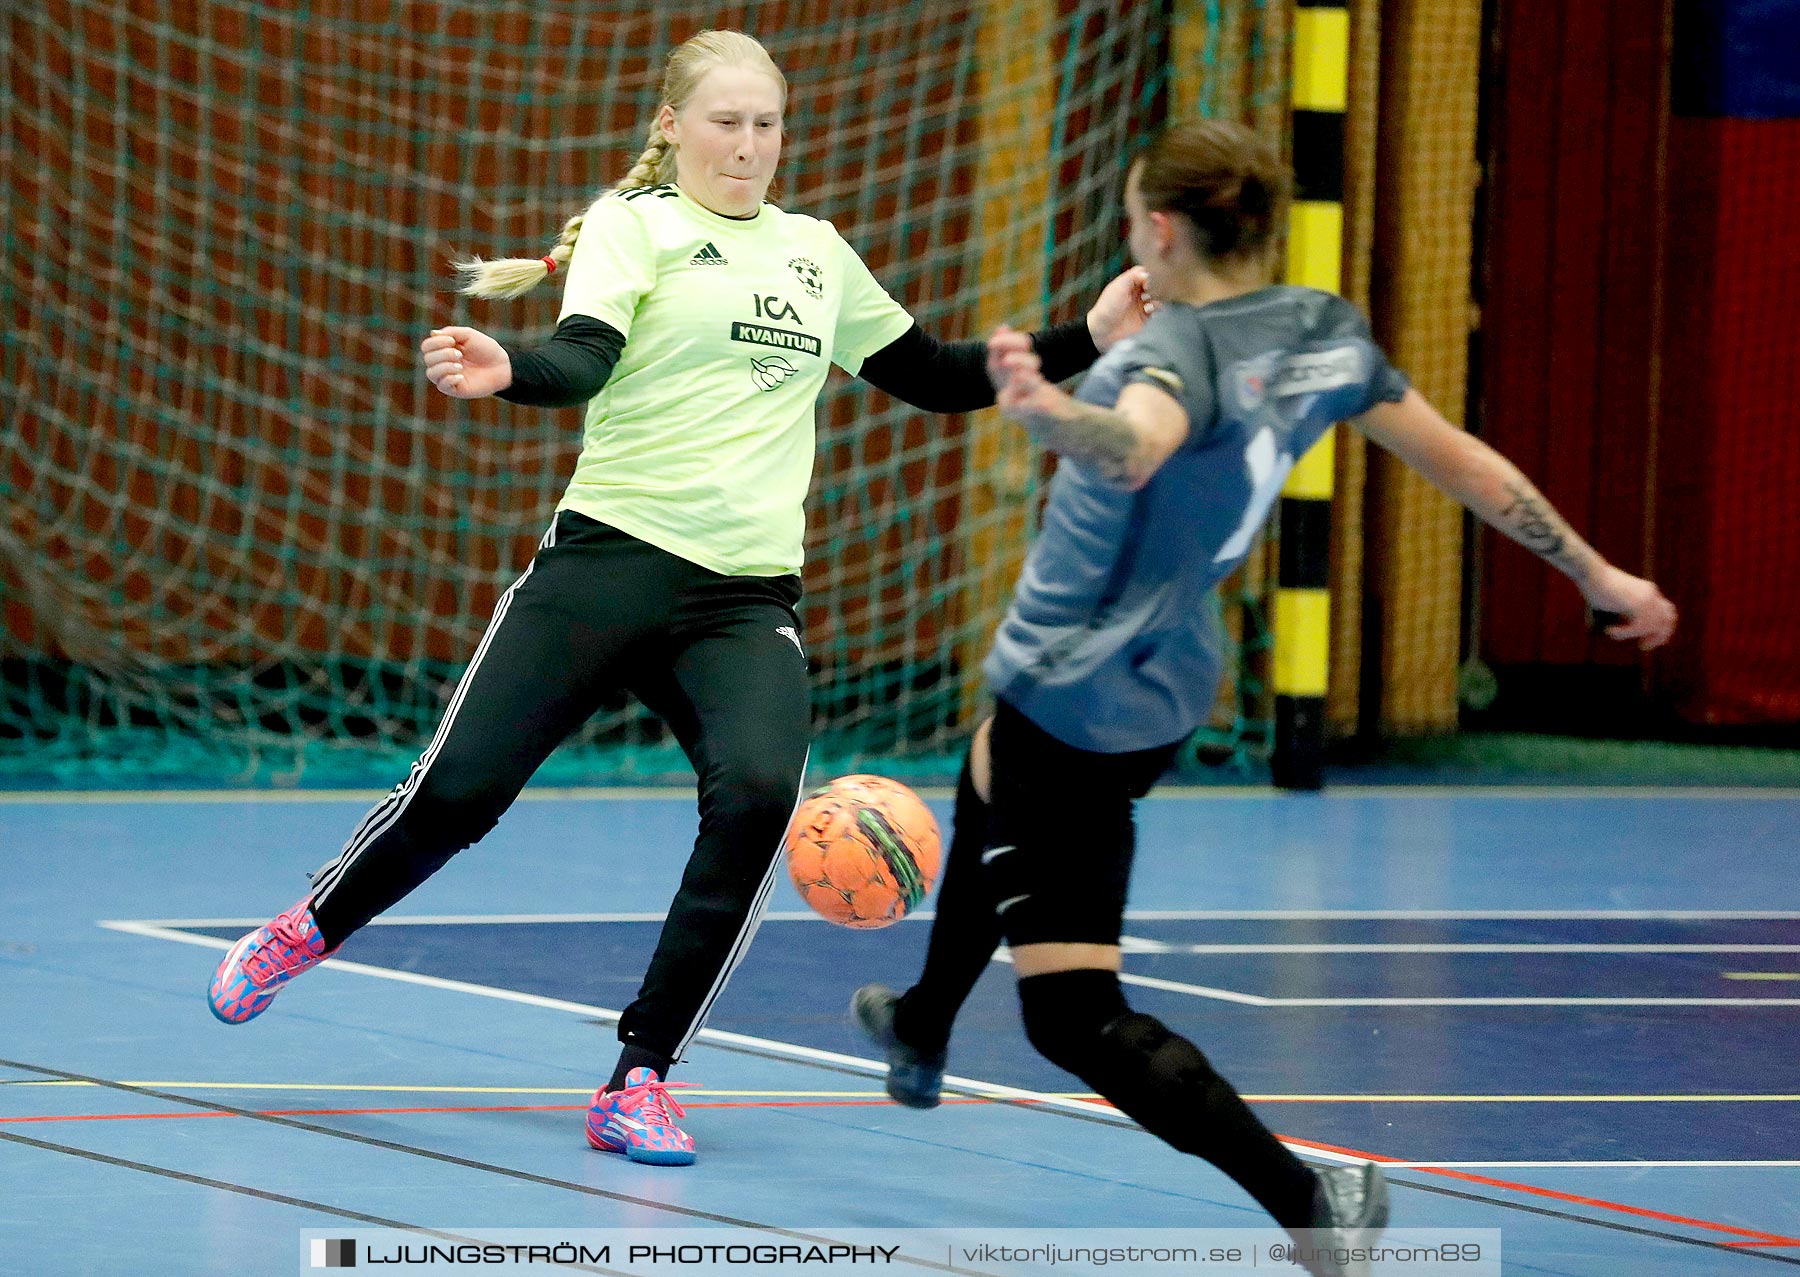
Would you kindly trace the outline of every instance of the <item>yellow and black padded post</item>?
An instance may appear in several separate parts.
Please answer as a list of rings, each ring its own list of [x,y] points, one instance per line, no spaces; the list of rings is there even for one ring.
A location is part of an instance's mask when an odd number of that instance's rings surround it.
[[[1284,485],[1280,504],[1278,577],[1273,619],[1275,716],[1271,774],[1276,787],[1314,791],[1322,786],[1330,620],[1328,581],[1330,518],[1335,456],[1333,429],[1299,460]],[[1349,19],[1345,0],[1296,0],[1292,102],[1295,196],[1290,217],[1286,282],[1336,292],[1341,288],[1343,220],[1345,111],[1347,102]]]

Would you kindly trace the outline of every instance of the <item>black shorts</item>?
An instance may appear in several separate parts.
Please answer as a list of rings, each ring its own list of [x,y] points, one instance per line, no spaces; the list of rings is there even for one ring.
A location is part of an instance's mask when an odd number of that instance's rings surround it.
[[[1003,700],[998,704],[990,739],[992,778],[983,868],[986,886],[1010,945],[1052,942],[1119,943],[1135,844],[1134,801],[1148,793],[1173,760],[1181,741],[1141,751],[1115,754],[1089,752],[1061,742]]]

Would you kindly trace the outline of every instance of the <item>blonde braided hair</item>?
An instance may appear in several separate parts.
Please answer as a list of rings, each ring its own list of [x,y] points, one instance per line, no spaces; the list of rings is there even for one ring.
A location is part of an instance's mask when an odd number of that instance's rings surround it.
[[[760,42],[742,32],[715,30],[700,33],[675,48],[667,59],[660,101],[648,131],[645,148],[614,190],[627,190],[671,182],[675,173],[675,148],[662,131],[660,117],[663,105],[679,112],[707,73],[717,66],[736,66],[766,74],[778,83],[784,105],[788,84]],[[543,257],[484,260],[478,256],[450,263],[463,278],[460,293],[480,298],[501,299],[517,297],[531,290],[569,262],[585,216],[579,213],[565,221],[556,242]]]

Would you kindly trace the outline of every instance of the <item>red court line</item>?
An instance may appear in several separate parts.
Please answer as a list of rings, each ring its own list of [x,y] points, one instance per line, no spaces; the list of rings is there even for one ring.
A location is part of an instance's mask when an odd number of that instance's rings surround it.
[[[1443,1167],[1409,1166],[1408,1169],[1556,1200],[1751,1239],[1727,1245],[1800,1247],[1800,1239],[1599,1199]],[[585,1110],[586,1105],[510,1105],[252,1110],[256,1116],[323,1116],[525,1112],[568,1112]],[[70,1121],[102,1121],[236,1117],[240,1114],[205,1111],[147,1113],[47,1115],[0,1117],[0,1124]],[[683,1107],[694,1109],[885,1106],[892,1102],[884,1097],[867,1099],[692,1102]],[[1398,1163],[1406,1160],[1284,1135],[1279,1137],[1286,1143],[1384,1163]],[[945,1097],[944,1105],[991,1103],[986,1097]]]
[[[1449,1168],[1409,1165],[1407,1169],[1592,1207],[1605,1210],[1749,1238],[1754,1240],[1730,1244],[1744,1246],[1757,1245],[1800,1246],[1799,1239],[1624,1204],[1476,1174]],[[1385,1156],[1280,1134],[1283,1142],[1383,1163],[1402,1163],[1408,1159]]]

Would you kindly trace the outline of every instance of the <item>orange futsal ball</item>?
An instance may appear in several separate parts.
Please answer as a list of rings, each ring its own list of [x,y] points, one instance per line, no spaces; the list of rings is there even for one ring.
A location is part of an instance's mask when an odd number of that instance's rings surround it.
[[[870,929],[888,926],[919,905],[935,882],[941,865],[941,837],[937,822],[922,800],[909,787],[884,777],[863,774],[842,777],[811,793],[798,809],[788,829],[785,846],[790,877],[806,903],[828,921],[848,927]]]

